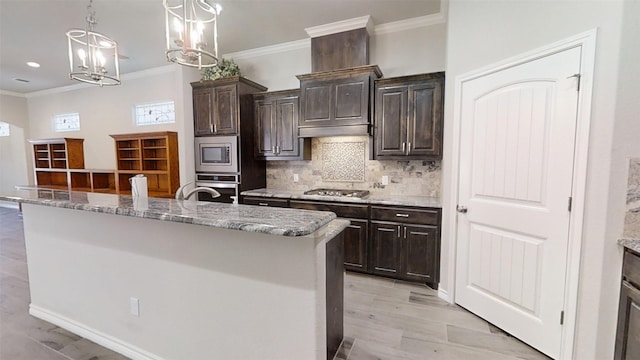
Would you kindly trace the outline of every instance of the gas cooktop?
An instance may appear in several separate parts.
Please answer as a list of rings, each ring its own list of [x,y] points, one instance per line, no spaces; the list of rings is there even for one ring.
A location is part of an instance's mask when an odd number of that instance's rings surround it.
[[[333,196],[342,197],[355,197],[362,198],[370,194],[368,190],[352,190],[330,189],[314,189],[305,192],[304,194],[307,195]]]

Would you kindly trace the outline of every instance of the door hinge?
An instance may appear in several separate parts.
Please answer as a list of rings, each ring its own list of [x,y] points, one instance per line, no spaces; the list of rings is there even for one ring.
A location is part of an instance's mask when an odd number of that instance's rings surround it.
[[[561,311],[560,318],[560,325],[563,325],[564,321],[564,311]]]
[[[578,73],[568,77],[569,78],[576,78],[576,91],[580,91],[581,79],[581,74]]]
[[[568,211],[571,212],[572,208],[572,197],[569,197],[568,200]]]

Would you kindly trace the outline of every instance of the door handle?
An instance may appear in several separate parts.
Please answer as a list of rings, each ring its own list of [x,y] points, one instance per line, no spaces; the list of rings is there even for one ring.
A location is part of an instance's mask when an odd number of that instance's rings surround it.
[[[276,150],[276,154],[279,154],[280,152],[280,150],[279,145],[277,145],[275,146]]]
[[[411,142],[408,142],[407,149],[406,155],[407,154],[408,156],[411,150],[411,144],[412,146]]]
[[[400,232],[401,230],[399,225],[397,226],[398,234],[398,238],[400,238],[400,234],[402,234]]]
[[[405,152],[406,148],[406,143],[404,142],[402,142],[402,146],[401,146],[403,154]]]
[[[408,228],[404,227],[404,239],[408,238],[407,237],[407,229]]]
[[[273,154],[276,154],[276,147],[274,146],[272,146],[271,150]]]
[[[456,206],[456,210],[459,214],[460,213],[464,214],[468,212],[468,209],[467,208],[463,206],[458,205]]]

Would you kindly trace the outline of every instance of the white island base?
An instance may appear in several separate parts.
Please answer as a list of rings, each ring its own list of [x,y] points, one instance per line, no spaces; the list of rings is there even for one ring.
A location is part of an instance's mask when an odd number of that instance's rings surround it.
[[[31,297],[30,313],[133,359],[164,359],[171,360],[194,359],[331,359],[342,338],[342,229],[345,225],[336,219],[307,236],[283,236],[197,225],[37,205],[22,203]]]

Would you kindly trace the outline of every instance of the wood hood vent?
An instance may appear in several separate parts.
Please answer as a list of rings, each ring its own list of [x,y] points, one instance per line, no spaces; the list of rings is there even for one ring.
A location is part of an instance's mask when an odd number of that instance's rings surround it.
[[[369,35],[373,25],[369,15],[363,17],[311,28],[305,29],[311,38],[312,73],[296,76],[300,81],[301,92],[300,99],[300,117],[298,123],[298,132],[300,137],[372,135],[371,125],[374,81],[382,76],[379,67],[369,64]]]

